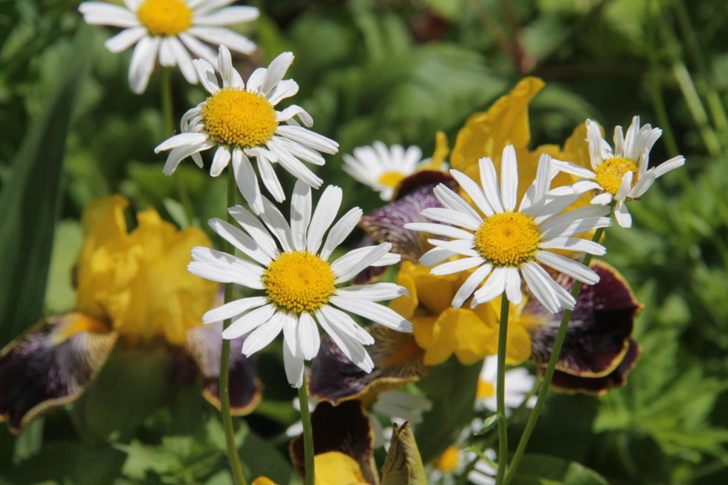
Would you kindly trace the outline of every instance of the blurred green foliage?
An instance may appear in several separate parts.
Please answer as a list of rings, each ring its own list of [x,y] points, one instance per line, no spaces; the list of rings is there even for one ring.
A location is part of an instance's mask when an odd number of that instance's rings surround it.
[[[548,84],[530,106],[533,144],[560,143],[588,116],[606,126],[627,125],[634,114],[665,131],[653,152],[653,163],[681,153],[688,159],[686,167],[661,180],[640,202],[631,205],[636,227],[630,230],[609,229],[607,259],[624,273],[645,306],[635,333],[645,351],[627,386],[602,397],[553,396],[532,440],[522,473],[523,483],[604,483],[597,473],[613,483],[728,483],[728,162],[728,120],[725,109],[728,90],[728,3],[722,0],[295,0],[258,1],[264,16],[256,23],[260,53],[236,61],[244,74],[288,48],[298,56],[290,74],[302,86],[296,101],[312,113],[318,131],[339,141],[342,151],[318,171],[327,182],[345,188],[345,204],[372,210],[380,201],[341,172],[341,154],[378,139],[391,143],[416,144],[431,154],[436,130],[447,132],[451,144],[467,116],[486,108],[525,75],[541,76]],[[15,269],[3,271],[3,297],[11,303],[38,300],[26,313],[1,312],[0,344],[5,344],[41,314],[43,286],[48,273],[45,313],[71,309],[75,298],[69,271],[81,240],[79,220],[83,207],[96,197],[119,192],[129,197],[137,210],[152,205],[176,223],[201,225],[224,207],[225,184],[186,162],[178,173],[195,210],[190,219],[180,206],[180,185],[160,172],[164,157],[151,151],[163,138],[158,72],[144,96],[133,95],[126,84],[130,51],[114,56],[99,45],[111,32],[94,28],[93,45],[73,45],[82,28],[76,2],[65,0],[0,2],[0,206],[1,262]],[[106,483],[118,475],[118,483],[198,483],[229,485],[218,415],[193,392],[164,393],[154,402],[137,403],[147,417],[106,441],[89,438],[88,422],[71,421],[68,413],[54,413],[17,439],[0,429],[0,483]],[[241,455],[253,474],[267,473],[281,484],[298,482],[286,458],[285,428],[297,419],[288,406],[294,394],[281,381],[282,369],[274,347],[260,357],[267,402],[239,425]],[[54,94],[68,84],[63,72],[93,54],[90,75],[77,68],[78,96],[62,98],[72,127],[65,144],[46,119],[58,115]],[[190,87],[179,75],[174,78],[174,109],[177,117],[204,97],[201,87]],[[453,436],[421,430],[426,450],[442,450]],[[448,408],[425,380],[419,388],[439,403],[433,412],[447,418]],[[44,249],[39,253],[17,245],[21,233]],[[99,395],[92,387],[80,408]],[[63,176],[50,175],[63,161]],[[50,184],[38,194],[38,183]]]

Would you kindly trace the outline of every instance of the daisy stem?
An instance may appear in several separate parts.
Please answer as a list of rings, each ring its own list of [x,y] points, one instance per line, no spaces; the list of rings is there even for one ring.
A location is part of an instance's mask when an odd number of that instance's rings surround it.
[[[498,464],[496,483],[498,485],[502,484],[505,476],[508,460],[507,425],[505,403],[505,363],[507,343],[507,333],[509,310],[509,301],[504,293],[501,297],[501,310],[499,327],[497,381],[496,387],[497,409],[497,413],[501,418],[498,423],[498,441],[499,445]]]
[[[519,442],[504,482],[506,485],[512,481],[522,458],[529,440],[544,406],[555,370],[566,335],[568,327],[573,311],[568,309],[564,311],[556,338],[554,342],[550,359],[542,380],[537,402],[529,417],[528,421]],[[582,282],[578,280],[574,280],[571,295],[576,300],[581,290]],[[592,241],[599,242],[604,231],[604,228],[600,228],[595,231]],[[592,257],[592,254],[586,254],[583,260],[582,264],[588,267]]]
[[[315,472],[314,449],[312,426],[311,418],[308,404],[309,402],[307,387],[306,376],[304,372],[302,386],[298,390],[298,395],[300,406],[300,410],[303,427],[303,434],[305,458],[305,473],[306,485],[315,485]]]
[[[229,371],[230,349],[230,340],[222,339],[222,348],[221,352],[219,390],[221,405],[221,411],[229,459],[232,472],[236,485],[247,485],[235,442],[235,431],[231,413],[229,395]],[[233,172],[229,169],[227,197],[227,206],[234,206],[237,188]],[[232,282],[225,285],[225,303],[230,302],[234,299]],[[234,249],[230,243],[225,240],[223,251],[230,254],[234,254]],[[227,329],[231,323],[231,319],[226,319],[223,324],[223,329]],[[232,223],[232,215],[227,215],[228,222]]]

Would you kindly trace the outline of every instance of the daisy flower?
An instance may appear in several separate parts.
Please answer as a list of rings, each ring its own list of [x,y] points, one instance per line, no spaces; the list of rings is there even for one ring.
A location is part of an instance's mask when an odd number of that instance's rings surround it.
[[[436,223],[406,223],[405,228],[451,238],[451,240],[433,239],[428,240],[435,248],[424,254],[420,260],[425,266],[433,266],[458,255],[466,257],[440,264],[430,271],[435,275],[445,275],[474,270],[453,297],[452,306],[457,309],[473,294],[471,308],[489,301],[503,294],[515,305],[522,301],[522,276],[533,295],[553,314],[563,308],[574,309],[575,299],[540,265],[544,265],[588,284],[595,284],[600,280],[596,273],[579,262],[556,253],[556,249],[603,255],[606,249],[597,243],[572,236],[610,225],[609,208],[602,206],[583,207],[560,214],[580,196],[549,197],[549,187],[557,172],[551,165],[551,157],[544,153],[540,159],[536,178],[525,194],[517,210],[518,173],[515,149],[510,145],[503,150],[500,189],[493,161],[488,157],[479,159],[481,186],[461,172],[454,170],[449,171],[481,212],[476,210],[459,195],[442,184],[436,186],[433,192],[443,207],[424,209],[421,214]]]
[[[207,42],[215,45],[224,44],[241,53],[250,54],[256,49],[256,45],[246,37],[220,26],[252,21],[259,17],[258,8],[246,6],[228,6],[234,0],[124,0],[126,7],[104,2],[82,2],[78,8],[87,24],[113,26],[125,29],[104,43],[108,50],[115,53],[123,51],[136,43],[129,70],[129,81],[132,91],[140,95],[146,88],[158,57],[162,66],[178,66],[188,82],[195,84],[199,81],[193,65],[190,53],[214,63],[215,51],[203,42]]]
[[[205,247],[194,248],[188,270],[194,274],[217,282],[232,283],[263,292],[263,296],[252,296],[233,301],[203,315],[204,323],[233,318],[232,325],[222,333],[224,338],[233,339],[249,334],[241,350],[248,357],[265,347],[282,331],[284,335],[283,356],[289,383],[295,387],[301,387],[305,361],[317,356],[320,344],[316,321],[351,361],[367,373],[375,367],[364,346],[374,344],[374,338],[354,321],[346,311],[401,332],[412,332],[412,324],[392,310],[374,302],[391,300],[407,293],[404,287],[391,283],[380,283],[347,288],[338,286],[350,280],[366,267],[396,264],[400,259],[399,255],[390,253],[391,243],[353,249],[329,264],[331,254],[356,226],[362,215],[361,209],[353,208],[329,229],[340,207],[342,190],[330,185],[323,193],[316,208],[312,212],[311,189],[305,182],[297,181],[292,196],[290,224],[268,199],[263,198],[264,210],[259,218],[238,205],[228,210],[243,230],[218,219],[209,221],[212,229],[254,261],[249,261]],[[324,232],[329,232],[324,242]]]
[[[650,124],[640,126],[640,117],[635,115],[625,137],[621,126],[616,126],[614,132],[614,150],[602,136],[600,126],[591,120],[586,120],[587,134],[592,170],[567,162],[555,162],[560,170],[586,179],[574,184],[574,189],[582,193],[592,190],[600,192],[591,200],[592,204],[606,205],[616,201],[614,210],[615,218],[620,226],[627,228],[631,227],[632,219],[626,205],[627,201],[641,197],[651,186],[657,178],[685,164],[684,156],[677,156],[655,167],[648,169],[650,150],[663,132],[658,128],[652,128]]]
[[[353,149],[353,155],[344,154],[344,170],[351,176],[359,182],[370,187],[379,193],[382,200],[387,201],[391,200],[395,189],[403,179],[412,174],[420,168],[431,163],[431,159],[422,160],[422,150],[416,146],[411,146],[406,149],[397,143],[389,148],[382,141],[377,141],[371,146],[364,146]]]
[[[525,368],[520,367],[507,370],[505,376],[505,403],[507,416],[515,409],[519,407],[525,398],[535,385],[536,379]],[[497,407],[496,397],[497,369],[497,356],[493,355],[485,359],[479,378],[476,401],[476,410],[486,410],[495,411]],[[532,396],[525,405],[529,408],[533,408],[536,402],[536,397]],[[482,424],[482,420],[476,420],[478,430]]]
[[[171,175],[182,160],[190,156],[202,168],[201,152],[217,146],[210,170],[211,177],[218,177],[231,161],[238,187],[251,208],[258,214],[262,210],[263,204],[256,174],[249,158],[255,158],[264,184],[278,203],[285,200],[285,194],[272,166],[276,162],[295,177],[312,187],[319,188],[322,182],[301,160],[317,165],[324,165],[325,161],[319,152],[333,154],[338,151],[338,143],[301,126],[292,118],[297,117],[307,128],[313,125],[312,117],[301,107],[292,105],[281,111],[274,110],[280,101],[296,94],[299,86],[294,80],[282,80],[295,57],[288,51],[275,58],[267,68],[256,69],[245,84],[237,71],[233,68],[230,53],[225,46],[220,46],[217,64],[222,77],[222,87],[218,82],[212,65],[203,59],[193,61],[202,83],[211,96],[184,114],[181,121],[181,133],[170,138],[155,148],[155,153],[171,149],[164,168],[164,174]]]

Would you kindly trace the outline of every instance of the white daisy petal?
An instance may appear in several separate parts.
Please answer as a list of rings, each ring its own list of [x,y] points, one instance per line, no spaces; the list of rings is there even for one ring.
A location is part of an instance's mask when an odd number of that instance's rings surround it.
[[[392,246],[391,243],[383,243],[376,246],[355,249],[348,252],[336,260],[331,265],[331,269],[336,278],[337,284],[347,281],[355,276],[378,260],[387,253],[389,252]]]
[[[496,267],[493,271],[483,285],[474,293],[471,308],[474,308],[481,304],[492,300],[505,292],[506,288],[506,278],[509,268],[505,267]]]
[[[276,311],[273,305],[269,304],[255,309],[234,320],[230,326],[222,332],[222,338],[229,340],[238,338],[249,333],[269,321]]]
[[[206,61],[212,65],[216,63],[216,55],[214,50],[193,36],[185,32],[179,32],[178,37],[187,48],[193,53]]]
[[[264,184],[267,189],[277,202],[282,203],[285,199],[285,194],[278,178],[267,156],[260,153],[257,157],[257,163],[261,178]]]
[[[495,213],[503,213],[504,211],[502,202],[500,196],[500,191],[495,167],[492,161],[489,157],[479,159],[479,165],[481,181],[481,185],[485,196],[488,202]]]
[[[282,248],[286,252],[294,251],[294,247],[290,225],[280,211],[269,201],[265,198],[263,198],[263,205],[264,209],[260,215],[261,218],[272,234],[274,234],[280,243]]]
[[[243,344],[242,353],[248,357],[261,350],[273,341],[281,332],[283,321],[286,317],[284,313],[276,312],[269,321],[261,325],[248,335]]]
[[[599,277],[596,273],[579,262],[561,255],[547,251],[536,251],[536,260],[566,275],[579,280],[587,284],[595,284],[599,282]]]
[[[438,222],[451,224],[475,231],[479,229],[482,224],[482,220],[478,220],[471,215],[463,212],[459,212],[451,209],[443,208],[427,208],[422,210],[421,214],[431,220]]]
[[[432,269],[430,274],[437,275],[447,275],[469,270],[478,266],[484,263],[483,257],[478,256],[472,257],[458,259],[442,264]]]
[[[338,328],[355,340],[359,342],[363,345],[373,345],[375,341],[374,337],[362,327],[361,327],[347,314],[330,305],[323,305],[318,312],[324,314],[326,319],[330,322],[335,323]]]
[[[280,125],[275,132],[289,139],[303,144],[304,145],[323,153],[336,154],[338,150],[338,143],[314,132],[302,127]]]
[[[300,388],[303,384],[304,364],[304,360],[302,356],[295,356],[289,349],[287,345],[283,345],[283,350],[284,366],[289,384],[295,388]]]
[[[291,105],[280,112],[276,112],[276,118],[279,123],[286,121],[296,116],[303,122],[306,127],[312,126],[313,122],[312,118],[304,109],[299,106],[295,105]]]
[[[89,24],[96,25],[105,25],[126,28],[139,26],[140,24],[135,14],[128,10],[122,7],[104,2],[84,2],[79,5],[79,11],[84,17],[84,21]]]
[[[252,54],[257,48],[256,44],[244,36],[225,28],[209,26],[194,26],[187,30],[189,34],[214,45],[224,45],[233,50],[245,54]],[[203,25],[201,22],[197,25]]]
[[[430,267],[438,264],[460,253],[449,250],[442,248],[437,247],[430,250],[420,257],[420,263],[426,267]]]
[[[210,175],[217,178],[228,165],[231,159],[231,155],[230,151],[227,147],[223,146],[219,146],[216,151],[213,160],[210,170]]]
[[[611,225],[611,220],[605,215],[609,214],[610,208],[605,206],[593,205],[585,207],[577,208],[544,222],[541,226],[542,239],[548,239],[561,236],[571,236]]]
[[[559,249],[586,253],[600,256],[606,254],[606,248],[599,243],[584,239],[569,237],[557,237],[543,241],[540,245],[540,248],[545,249]]]
[[[449,237],[456,239],[465,239],[472,238],[472,234],[465,230],[442,224],[430,223],[408,223],[403,226],[405,229],[427,233],[434,235]]]
[[[239,205],[227,209],[229,213],[236,221],[252,238],[256,242],[258,246],[269,258],[274,259],[278,256],[279,252],[274,239],[258,218]]]
[[[383,282],[374,284],[353,286],[346,288],[341,288],[336,291],[336,294],[357,298],[365,299],[369,301],[386,301],[394,299],[404,295],[409,297],[407,290],[403,287],[394,283]]]
[[[621,227],[626,228],[630,228],[632,223],[632,218],[627,207],[626,203],[622,201],[618,201],[614,209],[614,215],[617,222]]]
[[[188,270],[195,275],[208,279],[222,283],[236,283],[254,289],[263,289],[262,279],[263,269],[256,265],[247,261],[214,249],[202,247],[196,247],[192,249],[192,256],[194,260],[188,264]]]
[[[346,333],[334,322],[329,319],[323,312],[318,312],[316,316],[319,322],[324,329],[330,336],[343,353],[348,358],[356,365],[363,370],[368,373],[372,371],[374,367],[373,361],[360,342],[352,338]]]
[[[473,249],[474,245],[472,240],[469,241],[461,240],[446,241],[434,239],[428,239],[428,242],[433,245],[465,256],[472,257],[480,256],[477,250]]]
[[[559,171],[571,174],[583,178],[592,180],[597,176],[593,171],[570,162],[558,160],[552,160],[552,163]]]
[[[591,199],[590,204],[597,205],[606,205],[611,203],[613,199],[613,195],[607,192],[605,192],[598,195]]]
[[[502,201],[505,211],[512,212],[516,207],[518,187],[518,174],[516,154],[513,145],[509,145],[504,148],[501,161],[501,181]]]
[[[121,31],[121,32],[107,40],[104,45],[111,53],[117,53],[125,50],[138,41],[147,34],[146,28],[140,26],[138,27],[132,27]]]
[[[557,313],[561,307],[559,300],[552,290],[546,279],[548,275],[538,263],[532,262],[522,265],[520,269],[529,289],[544,307],[551,313]]]
[[[299,318],[297,327],[298,333],[298,342],[302,355],[305,360],[310,360],[316,357],[319,351],[320,343],[320,336],[315,322],[312,316],[307,312],[302,312]]]
[[[297,82],[291,79],[279,81],[277,86],[268,94],[267,99],[274,107],[283,100],[293,96],[298,93],[299,89]],[[310,125],[308,125],[304,120],[304,124],[308,126],[312,126],[312,120]]]
[[[510,302],[516,305],[520,304],[522,300],[521,283],[521,278],[518,269],[514,267],[506,268],[505,286],[505,290],[507,298]]]
[[[657,178],[671,171],[684,165],[685,164],[685,160],[683,156],[678,156],[668,160],[653,168],[652,171],[655,178]]]
[[[356,206],[350,210],[336,222],[329,232],[322,249],[319,254],[322,259],[328,260],[331,254],[349,235],[354,229],[360,220],[363,214],[362,210]]]
[[[159,64],[164,67],[175,66],[175,58],[171,46],[169,42],[170,37],[163,37],[160,41],[158,56]]]
[[[482,190],[475,181],[466,175],[454,169],[449,172],[473,201],[483,214],[487,216],[492,216],[494,212],[484,195]],[[445,206],[455,210],[462,209],[469,213],[473,213],[474,217],[483,220],[460,196],[456,194],[443,184],[439,184],[436,189],[442,187],[438,199]],[[445,198],[446,194],[451,197]],[[434,192],[436,196],[439,194]]]
[[[130,86],[133,92],[140,94],[146,89],[153,70],[160,40],[158,37],[143,37],[136,45],[131,59],[129,71],[129,80]]]
[[[220,90],[213,66],[210,63],[203,59],[196,59],[192,61],[198,75],[199,80],[203,86],[209,93],[214,95]]]
[[[218,68],[222,78],[224,87],[231,87],[243,90],[245,86],[243,81],[236,69],[233,68],[231,53],[224,43],[220,43],[217,62]]]
[[[294,56],[292,52],[284,52],[276,57],[270,64],[266,73],[266,75],[261,86],[260,92],[264,95],[266,95],[275,88],[278,83],[282,80],[294,59]]]
[[[168,42],[175,60],[175,62],[179,67],[183,75],[188,82],[192,84],[197,84],[198,82],[197,72],[192,62],[192,58],[186,48],[182,44],[177,37],[169,37]]]
[[[313,253],[317,253],[322,244],[324,233],[328,230],[336,216],[340,207],[343,195],[341,188],[334,186],[327,186],[317,204],[317,206],[311,219],[307,235],[306,250]]]
[[[247,311],[263,306],[267,303],[267,298],[263,297],[249,297],[232,301],[211,310],[210,310],[204,314],[202,320],[204,324],[207,324],[217,322],[236,317]]]
[[[237,186],[245,199],[253,211],[259,213],[264,210],[263,200],[255,172],[250,161],[240,148],[234,148],[232,155],[232,165]]]
[[[474,271],[461,286],[456,293],[452,301],[452,307],[456,309],[461,307],[464,302],[468,299],[483,281],[488,276],[492,270],[492,265],[486,263]]]
[[[256,19],[259,15],[258,9],[254,7],[244,6],[234,6],[220,9],[212,13],[200,15],[200,10],[196,10],[193,20],[194,25],[227,25],[248,22]]]
[[[198,145],[208,140],[208,135],[204,133],[181,133],[173,136],[160,144],[154,149],[155,153],[175,148],[186,145]]]
[[[248,235],[236,227],[218,218],[214,218],[209,221],[210,227],[219,235],[239,250],[262,265],[267,266],[273,260],[259,246],[258,242]]]
[[[623,176],[621,184],[619,189],[613,198],[618,201],[622,201],[626,200],[626,198],[632,187],[632,181],[634,176],[634,172],[630,171]]]
[[[192,156],[215,146],[214,142],[208,140],[200,144],[182,145],[171,150],[168,156],[163,169],[163,173],[166,175],[170,175],[174,172],[181,161],[186,158]]]
[[[302,251],[306,249],[307,230],[311,219],[312,204],[311,189],[306,183],[298,180],[295,184],[292,196],[290,211],[290,220],[294,249],[298,251]]]
[[[340,295],[333,295],[330,299],[330,303],[342,310],[350,312],[400,332],[412,332],[412,324],[393,310],[381,304]]]
[[[293,356],[300,357],[302,356],[299,352],[300,347],[298,344],[298,331],[297,333],[298,319],[295,315],[283,312],[280,313],[283,315],[282,324],[282,328],[284,336],[284,348],[286,346]]]

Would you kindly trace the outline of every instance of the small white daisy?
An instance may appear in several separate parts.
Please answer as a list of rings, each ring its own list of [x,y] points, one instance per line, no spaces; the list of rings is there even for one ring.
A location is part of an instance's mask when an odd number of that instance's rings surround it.
[[[300,161],[324,166],[325,160],[318,152],[333,154],[339,150],[337,143],[298,124],[293,118],[297,117],[307,128],[313,125],[312,117],[301,107],[292,105],[279,112],[274,107],[282,100],[298,93],[298,84],[293,80],[282,80],[295,57],[288,51],[275,58],[268,68],[259,68],[252,73],[246,85],[232,65],[230,53],[225,46],[220,46],[217,64],[222,77],[222,88],[218,83],[213,66],[201,58],[193,61],[203,85],[211,96],[184,114],[181,121],[181,133],[170,138],[155,148],[156,153],[171,149],[164,168],[164,174],[171,175],[183,159],[190,157],[202,168],[201,152],[217,146],[210,170],[211,177],[218,177],[231,161],[238,187],[251,208],[258,214],[262,209],[262,200],[257,177],[249,158],[256,158],[259,172],[264,184],[276,201],[281,202],[287,198],[271,164],[277,162],[296,178],[315,188],[319,188],[323,181]]]
[[[511,412],[520,406],[524,399],[533,388],[537,379],[522,367],[508,369],[505,374],[505,396],[506,416],[509,416]],[[475,406],[478,411],[485,410],[496,411],[497,407],[496,393],[497,379],[497,356],[493,355],[485,359],[480,375]],[[536,397],[532,396],[525,405],[529,408],[533,408],[536,402]],[[482,420],[477,420],[477,431],[482,424]]]
[[[586,121],[591,164],[593,171],[569,162],[555,161],[558,169],[586,179],[574,184],[573,189],[581,193],[596,189],[600,193],[591,200],[592,204],[606,205],[616,200],[614,211],[615,218],[620,226],[627,228],[631,227],[632,219],[625,202],[641,197],[651,186],[657,178],[685,164],[684,156],[678,156],[648,170],[650,150],[663,132],[658,128],[652,128],[650,124],[640,126],[640,117],[635,115],[625,137],[621,126],[616,126],[614,132],[614,149],[602,138],[600,126],[591,120]]]
[[[449,171],[481,212],[478,212],[460,196],[441,183],[432,191],[443,207],[423,209],[422,215],[437,223],[409,223],[405,228],[451,238],[451,240],[429,239],[434,248],[423,255],[420,261],[426,266],[432,266],[458,255],[466,257],[441,264],[430,271],[436,275],[452,274],[475,269],[453,297],[452,306],[457,309],[473,294],[471,308],[489,301],[504,293],[510,302],[517,304],[522,300],[522,276],[533,295],[553,314],[564,308],[574,309],[575,299],[550,276],[541,264],[588,284],[595,284],[600,280],[596,273],[579,262],[556,253],[552,250],[566,250],[601,255],[605,254],[605,248],[598,243],[572,236],[610,225],[609,208],[602,206],[583,207],[560,214],[580,196],[575,194],[559,197],[549,197],[548,190],[557,171],[551,166],[552,158],[545,153],[540,159],[536,178],[524,196],[517,211],[518,173],[515,149],[510,145],[503,150],[500,189],[494,164],[490,158],[480,158],[479,163],[482,189],[476,182],[457,170]]]
[[[125,29],[104,43],[108,50],[115,53],[123,51],[136,43],[129,70],[129,82],[132,90],[139,95],[146,89],[158,55],[161,66],[178,66],[189,83],[198,83],[198,76],[193,66],[190,53],[214,63],[215,51],[202,41],[216,45],[223,44],[236,51],[249,55],[256,49],[256,45],[246,37],[219,26],[249,22],[259,17],[258,8],[246,6],[228,6],[234,0],[124,0],[126,7],[104,2],[85,2],[80,4],[79,9],[88,24],[113,26]]]
[[[412,324],[389,308],[374,302],[390,300],[406,294],[406,289],[393,283],[383,283],[338,288],[369,266],[383,266],[399,263],[400,255],[390,253],[391,243],[353,249],[329,264],[330,256],[356,226],[362,215],[361,209],[353,208],[329,229],[340,207],[343,193],[339,187],[330,186],[323,192],[316,209],[312,211],[311,187],[298,180],[292,195],[290,224],[276,207],[267,199],[263,197],[264,210],[259,218],[238,205],[228,210],[243,230],[216,218],[210,221],[211,228],[253,261],[249,261],[205,247],[194,247],[188,268],[193,274],[222,283],[235,283],[254,290],[261,290],[265,295],[239,299],[207,312],[203,317],[204,323],[233,318],[232,325],[222,333],[225,339],[234,339],[249,333],[242,348],[244,355],[249,356],[265,347],[282,331],[284,335],[283,355],[285,368],[290,384],[295,387],[301,387],[305,360],[310,360],[317,355],[320,343],[316,320],[348,358],[365,372],[371,372],[375,364],[363,346],[373,344],[375,339],[344,312],[349,312],[401,332],[412,332]]]
[[[422,160],[422,150],[416,146],[411,146],[406,149],[397,143],[389,148],[381,141],[377,141],[371,146],[364,146],[353,149],[353,155],[344,154],[344,170],[351,176],[359,182],[370,187],[379,193],[382,200],[387,201],[391,200],[395,189],[402,180],[422,167],[431,163],[431,159]]]

